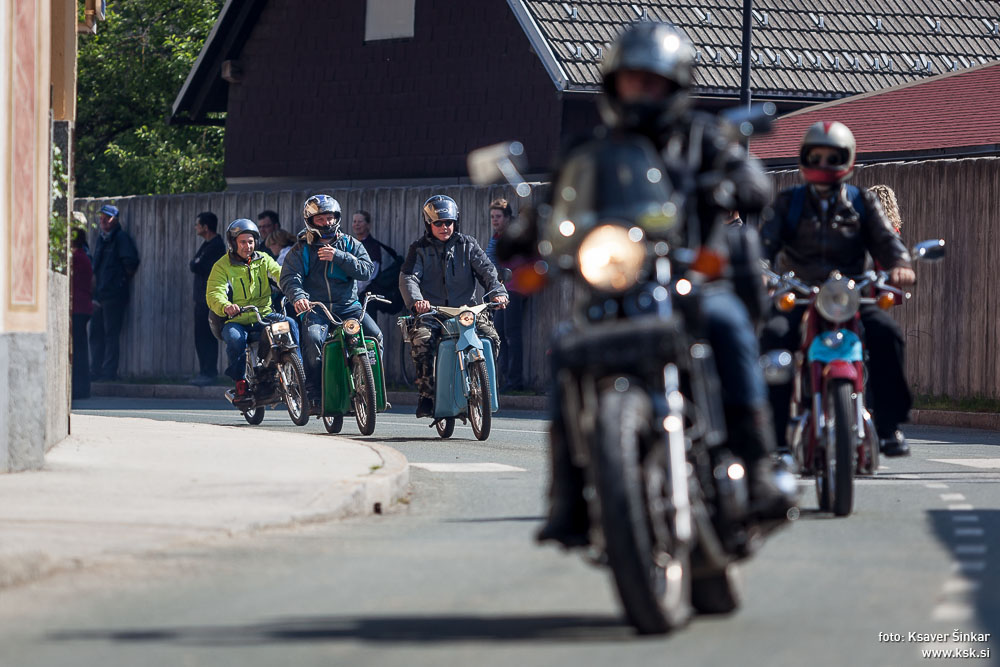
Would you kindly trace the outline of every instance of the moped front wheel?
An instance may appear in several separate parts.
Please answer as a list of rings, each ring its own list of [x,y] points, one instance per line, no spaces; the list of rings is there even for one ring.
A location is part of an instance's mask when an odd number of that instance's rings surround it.
[[[468,400],[469,418],[474,434],[478,440],[483,441],[489,437],[491,426],[491,398],[488,374],[484,360],[480,359],[469,365],[469,384],[470,388]]]
[[[438,420],[436,423],[436,428],[438,433],[441,438],[445,439],[449,438],[453,435],[455,427],[455,420],[452,416]]]
[[[343,427],[344,418],[343,415],[337,415],[333,416],[323,416],[323,423],[325,428],[328,433],[335,434],[340,433]]]
[[[358,427],[362,435],[370,435],[375,431],[376,411],[375,380],[367,354],[360,354],[352,358],[352,373],[355,391],[352,398]]]
[[[302,426],[308,422],[310,416],[307,401],[304,379],[305,375],[300,358],[293,352],[287,352],[282,355],[281,360],[280,376],[285,395],[285,401],[289,416],[295,425]]]
[[[242,413],[247,422],[251,425],[259,425],[263,420],[265,412],[265,407],[258,407]]]

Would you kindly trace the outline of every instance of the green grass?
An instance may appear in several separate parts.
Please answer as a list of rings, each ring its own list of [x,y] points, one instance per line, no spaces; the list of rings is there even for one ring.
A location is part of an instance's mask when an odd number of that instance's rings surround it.
[[[914,397],[913,407],[917,409],[988,413],[1000,413],[1000,399],[977,396],[964,398],[956,398],[945,396],[938,396],[919,394]]]

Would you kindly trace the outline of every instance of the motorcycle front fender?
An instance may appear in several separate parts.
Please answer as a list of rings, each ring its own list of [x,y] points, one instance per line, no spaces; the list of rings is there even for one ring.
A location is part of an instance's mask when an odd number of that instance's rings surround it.
[[[858,371],[854,362],[843,360],[837,360],[827,363],[823,370],[823,377],[826,382],[836,379],[841,379],[848,380],[856,384],[858,380]]]

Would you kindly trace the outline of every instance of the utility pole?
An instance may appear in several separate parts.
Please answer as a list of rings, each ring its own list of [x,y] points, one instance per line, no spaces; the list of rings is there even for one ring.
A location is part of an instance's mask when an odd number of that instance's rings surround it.
[[[750,86],[751,58],[751,35],[752,13],[752,0],[743,0],[742,50],[740,103],[741,107],[749,109],[751,101]]]

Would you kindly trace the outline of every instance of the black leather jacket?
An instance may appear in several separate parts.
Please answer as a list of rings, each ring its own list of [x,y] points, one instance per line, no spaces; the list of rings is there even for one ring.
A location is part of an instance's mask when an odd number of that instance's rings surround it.
[[[826,280],[832,271],[838,270],[845,275],[856,276],[868,269],[869,253],[885,270],[911,266],[909,253],[887,219],[877,197],[863,189],[859,196],[854,188],[843,184],[822,199],[811,185],[786,189],[780,193],[770,214],[765,217],[761,230],[764,256],[778,272],[794,271],[801,280],[811,284],[818,284]],[[794,221],[793,204],[796,190],[805,187],[804,196],[800,193],[801,213]],[[852,199],[863,203],[863,211],[857,211]]]

